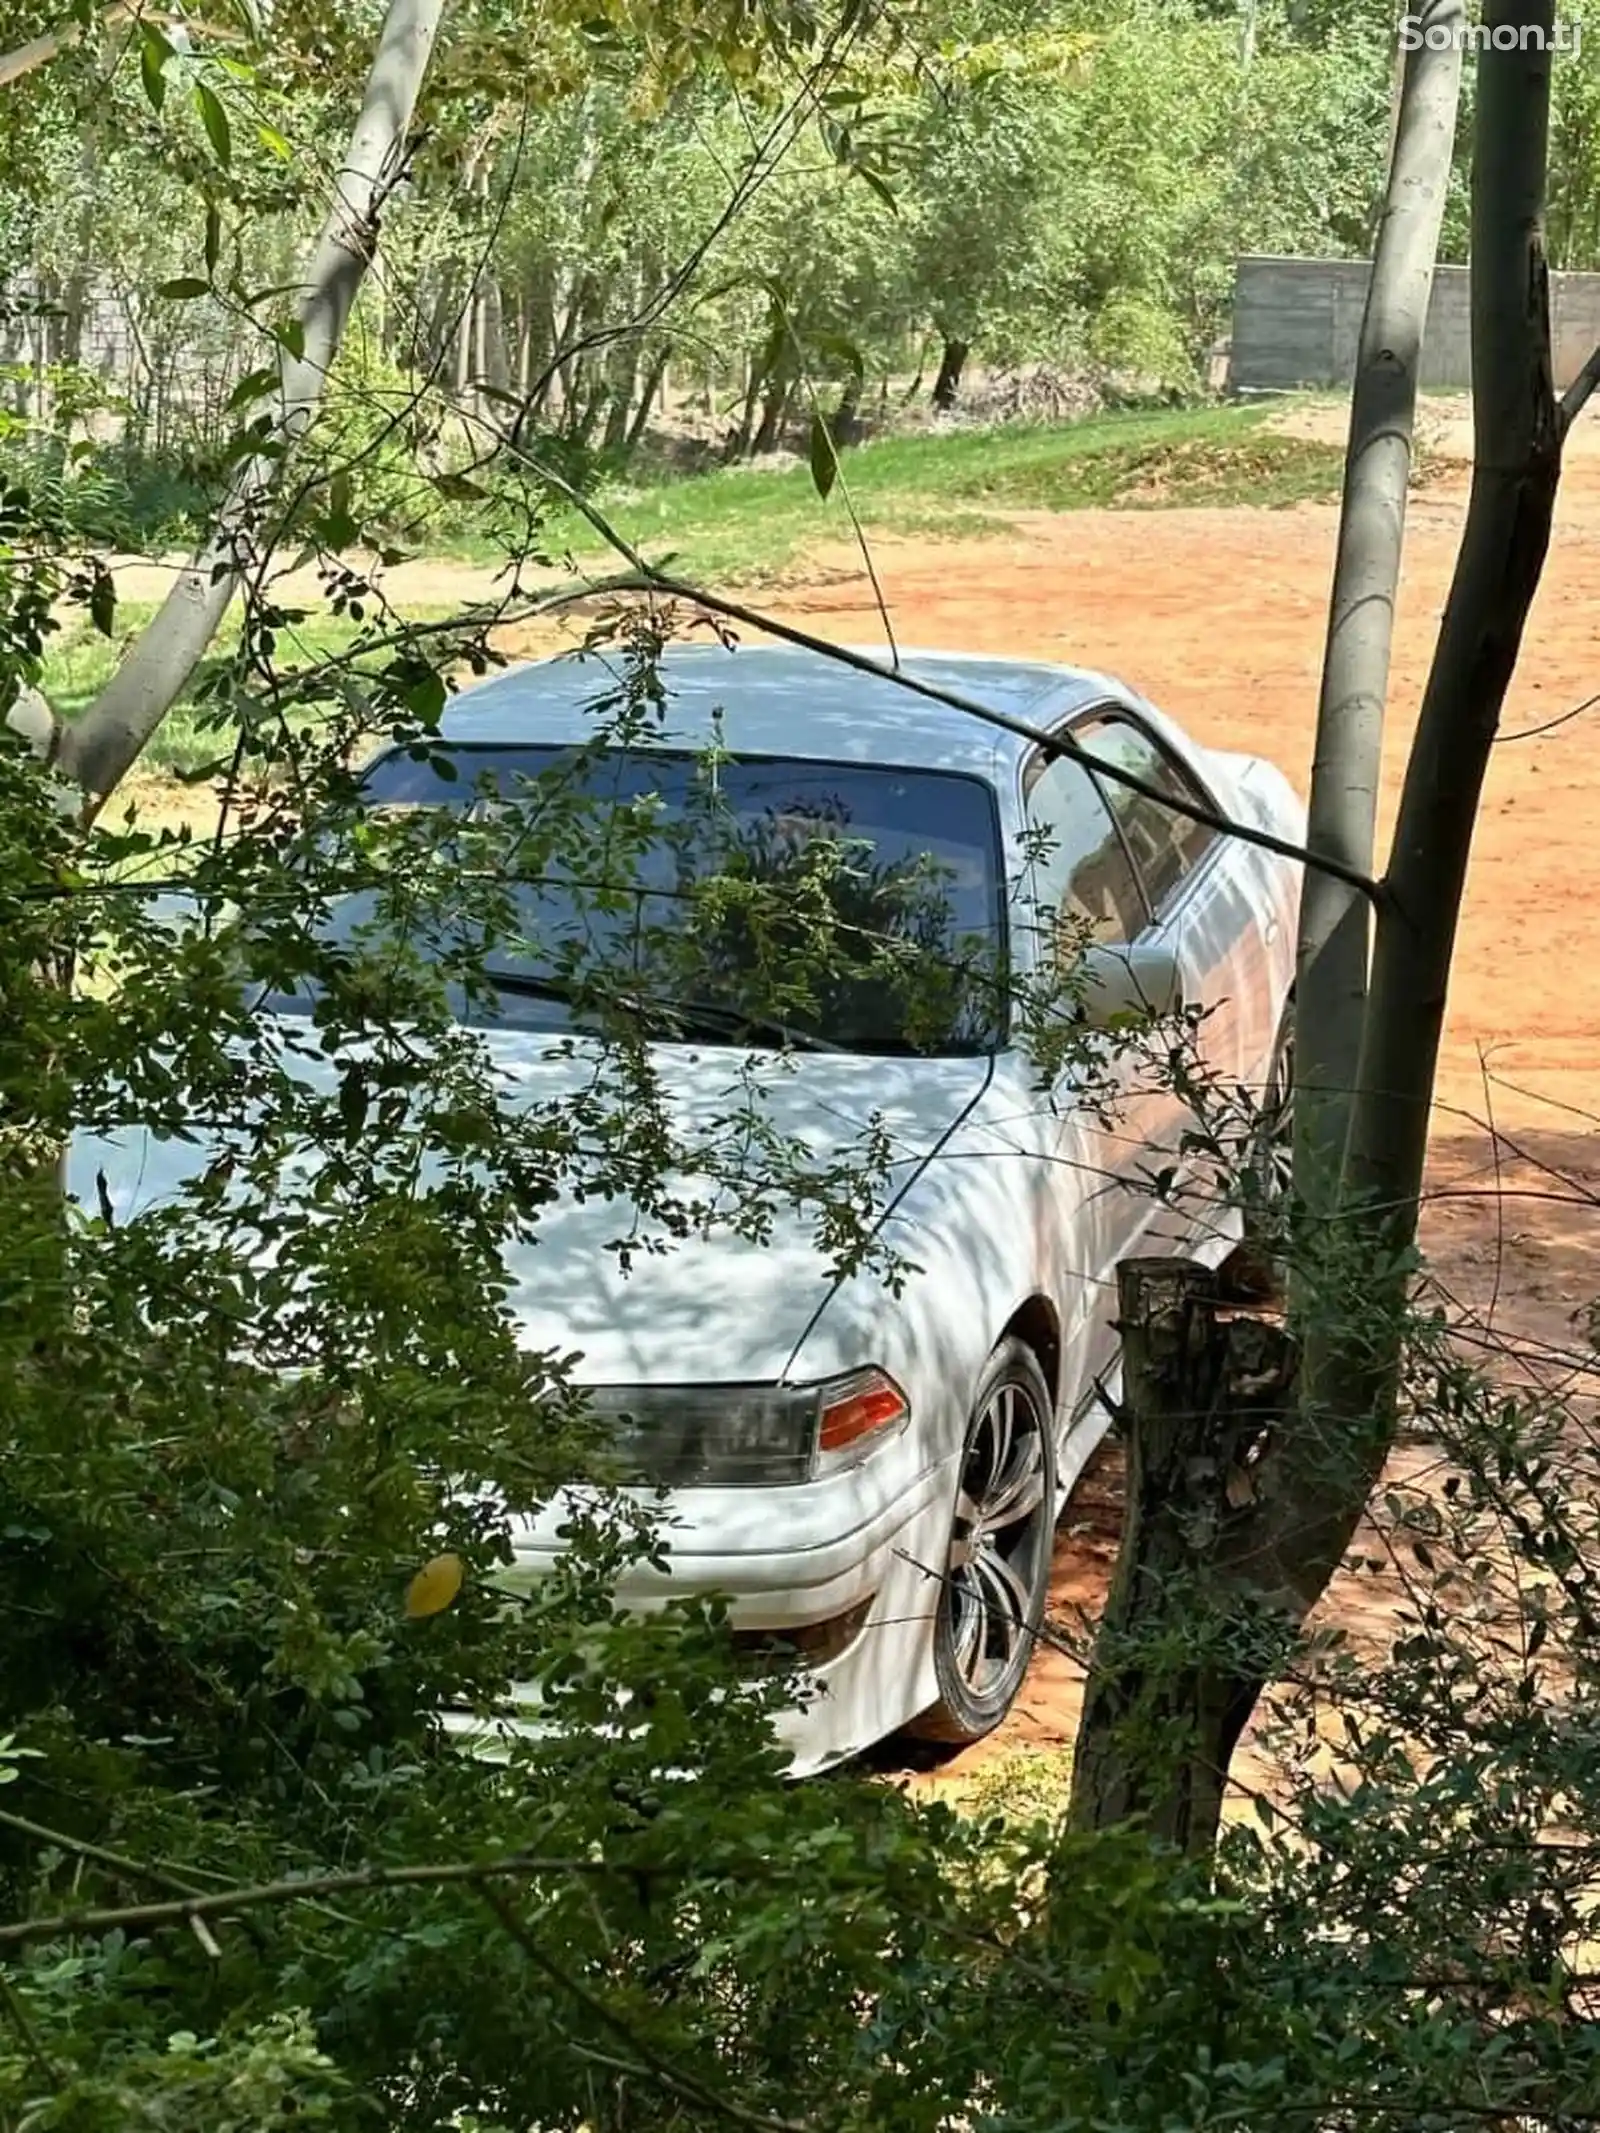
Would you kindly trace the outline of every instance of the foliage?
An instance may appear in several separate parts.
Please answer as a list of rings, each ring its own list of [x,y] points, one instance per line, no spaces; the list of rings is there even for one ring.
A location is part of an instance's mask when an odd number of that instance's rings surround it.
[[[1260,1737],[1254,1811],[1203,1865],[1167,1856],[1139,1829],[1069,1830],[1047,1792],[955,1813],[858,1772],[790,1787],[768,1725],[797,1684],[740,1669],[717,1606],[618,1614],[613,1573],[672,1546],[571,1386],[569,1357],[518,1347],[502,1250],[574,1188],[619,1206],[618,1252],[663,1250],[718,1224],[758,1240],[799,1207],[838,1261],[892,1282],[874,1227],[890,1153],[877,1131],[834,1162],[775,1132],[752,1093],[707,1129],[674,1115],[647,1042],[693,978],[731,1021],[808,1020],[834,992],[903,996],[910,1026],[957,1008],[945,980],[916,987],[931,876],[866,877],[838,837],[728,839],[672,880],[697,922],[631,925],[642,967],[588,963],[583,928],[529,943],[524,888],[599,872],[598,916],[639,910],[635,870],[659,840],[651,806],[600,807],[571,775],[459,810],[365,809],[350,765],[378,737],[430,764],[451,675],[494,664],[493,615],[401,618],[348,555],[488,492],[512,577],[544,556],[553,515],[539,457],[559,444],[597,470],[663,349],[759,422],[890,377],[929,329],[1003,349],[1192,376],[1232,244],[1358,228],[1376,72],[1338,49],[1338,23],[1268,21],[1248,67],[1225,17],[931,23],[963,93],[949,109],[919,65],[884,74],[894,142],[865,151],[857,102],[801,115],[794,155],[646,330],[572,354],[667,290],[741,131],[783,103],[742,69],[737,95],[692,77],[702,43],[728,57],[743,18],[716,10],[609,18],[650,52],[657,121],[646,139],[604,47],[492,144],[506,218],[462,208],[449,173],[503,94],[518,14],[475,13],[389,285],[309,442],[287,518],[323,585],[313,613],[253,578],[238,635],[211,663],[182,746],[222,779],[215,837],[82,826],[17,739],[0,750],[0,2127],[260,2133],[291,2118],[344,2129],[810,2126],[890,2132],[1577,2121],[1596,2113],[1594,1444],[1582,1406],[1469,1371],[1441,1313],[1408,1327],[1409,1404],[1435,1465],[1381,1502],[1367,1572],[1404,1583],[1401,1634],[1381,1649],[1319,1630],[1299,1648]],[[18,128],[38,174],[6,223],[19,267],[114,270],[203,368],[196,412],[150,403],[115,451],[227,456],[241,448],[299,195],[272,143],[176,87],[303,114],[360,49],[359,10],[291,6],[258,73],[175,69],[162,108],[93,50]],[[1328,460],[1220,414],[880,442],[849,461],[850,492],[977,508],[1321,492]],[[107,578],[74,544],[122,527],[80,349],[6,442],[26,479],[1,499],[0,682],[7,698],[45,672],[65,597],[110,641]],[[504,395],[418,387],[482,292],[482,257],[524,303],[530,367],[570,359],[512,447]],[[497,961],[533,947],[568,1074],[530,1104],[508,1102],[487,1019]],[[70,1134],[165,1135],[175,1190],[137,1221],[94,1185],[64,1204],[56,1162]],[[663,718],[660,612],[610,618],[595,731],[635,732]],[[658,489],[659,531],[728,539],[805,488],[804,472]],[[561,1573],[505,1606],[509,1520],[581,1479]],[[554,1723],[495,1762],[461,1752],[443,1714],[497,1710],[531,1684]],[[88,86],[107,104],[75,210],[105,189],[104,226],[51,231],[51,176],[75,167]],[[1017,257],[970,224],[990,154],[1011,194]],[[181,881],[192,899],[177,918],[136,891]],[[187,273],[206,293],[160,298],[155,282]],[[1220,1629],[1197,1607],[1184,1654]]]
[[[1309,43],[1269,17],[1247,64],[1231,21],[1132,0],[1084,20],[1066,2],[984,6],[930,11],[926,25],[849,15],[815,28],[804,91],[780,67],[749,80],[679,66],[640,26],[547,25],[549,79],[493,71],[514,19],[478,5],[454,14],[402,211],[385,218],[384,271],[342,375],[343,424],[364,422],[378,517],[408,524],[406,455],[379,450],[377,432],[402,407],[458,466],[462,403],[471,409],[467,457],[488,451],[520,405],[517,440],[553,439],[614,470],[658,429],[739,452],[785,441],[819,409],[881,426],[942,343],[989,367],[1046,362],[1121,376],[1144,390],[1202,384],[1239,249],[1348,249],[1363,243],[1387,103],[1381,45]],[[127,405],[108,426],[138,458],[215,491],[236,420],[232,396],[270,358],[274,311],[320,201],[314,174],[337,150],[338,94],[356,55],[348,27],[286,17],[278,47],[256,59],[197,60],[136,39],[54,80],[57,104],[10,253],[14,289],[40,293],[46,360],[114,380]],[[172,536],[173,506],[108,466],[119,528],[155,506],[145,543]],[[23,386],[36,428],[70,443],[86,426],[43,380]],[[226,158],[207,129],[201,90],[229,112]],[[656,54],[640,72],[629,36]]]

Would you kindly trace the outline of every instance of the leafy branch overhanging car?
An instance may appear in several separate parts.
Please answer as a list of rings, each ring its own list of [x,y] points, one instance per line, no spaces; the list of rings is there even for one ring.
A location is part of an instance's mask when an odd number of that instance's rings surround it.
[[[815,1693],[783,1722],[797,1774],[849,1757],[900,1728],[959,1743],[992,1729],[1016,1698],[1045,1608],[1056,1516],[1104,1429],[1116,1375],[1115,1266],[1137,1250],[1174,1251],[1215,1262],[1237,1241],[1237,1214],[1211,1196],[1148,1190],[1152,1163],[1174,1164],[1190,1114],[1170,1079],[1121,1070],[1115,1109],[1082,1100],[1080,1051],[1047,1083],[1005,991],[929,1033],[889,986],[778,1029],[730,1016],[675,1030],[651,1046],[662,1084],[688,1114],[714,1119],[736,1071],[782,1061],[761,1083],[776,1125],[826,1152],[877,1122],[890,1151],[878,1236],[913,1269],[895,1295],[869,1267],[840,1278],[798,1209],[761,1242],[715,1231],[618,1269],[615,1208],[571,1195],[546,1213],[536,1248],[510,1248],[511,1310],[527,1347],[581,1353],[575,1376],[608,1415],[670,1513],[668,1569],[628,1572],[618,1599],[645,1607],[686,1591],[728,1594],[740,1639],[774,1638],[803,1661]],[[1142,995],[1205,1008],[1196,1025],[1207,1071],[1284,1106],[1299,878],[1294,862],[1204,825],[1015,733],[803,649],[672,645],[660,656],[666,718],[597,755],[618,792],[643,793],[693,843],[693,781],[714,749],[721,806],[737,824],[840,822],[876,879],[931,860],[946,887],[933,954],[977,941],[1018,988],[1048,977],[1059,942],[1094,942],[1084,1011],[1093,1023]],[[904,655],[903,670],[1052,736],[1068,735],[1107,766],[1297,844],[1305,814],[1286,778],[1264,760],[1202,748],[1141,697],[1101,675],[1041,663],[933,653]],[[571,758],[595,742],[596,659],[567,657],[508,669],[455,698],[428,753],[391,747],[366,770],[371,804],[447,807]],[[70,1182],[91,1208],[104,1189],[122,1219],[171,1193],[199,1160],[193,1146],[138,1132],[77,1137]],[[491,1034],[499,1055],[531,1088],[556,1073],[575,1026],[558,990],[506,985]],[[559,1554],[560,1503],[517,1525],[511,1587],[540,1578]]]

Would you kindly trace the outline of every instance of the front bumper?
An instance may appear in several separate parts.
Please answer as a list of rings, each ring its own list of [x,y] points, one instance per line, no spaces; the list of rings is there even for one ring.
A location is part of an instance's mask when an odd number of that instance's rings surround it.
[[[899,1482],[870,1472],[875,1463],[820,1481],[772,1489],[707,1489],[672,1492],[661,1501],[668,1568],[633,1567],[615,1590],[618,1607],[632,1611],[659,1608],[676,1599],[718,1594],[730,1600],[730,1624],[737,1632],[792,1631],[859,1614],[860,1624],[842,1651],[807,1672],[813,1695],[778,1721],[779,1737],[791,1751],[793,1775],[805,1775],[858,1753],[912,1719],[935,1700],[931,1633],[948,1549],[956,1481],[955,1461],[906,1477],[900,1461],[890,1458],[885,1469],[900,1467]],[[563,1550],[559,1530],[569,1513],[558,1502],[514,1530],[514,1561],[500,1580],[513,1593],[526,1592],[555,1566]],[[488,1721],[457,1713],[446,1718],[450,1729],[490,1754],[507,1732],[538,1731],[537,1691],[522,1689],[505,1715]]]

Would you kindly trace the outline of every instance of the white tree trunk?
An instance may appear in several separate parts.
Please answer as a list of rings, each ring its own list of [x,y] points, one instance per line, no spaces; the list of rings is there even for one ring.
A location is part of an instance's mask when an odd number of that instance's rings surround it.
[[[397,172],[445,0],[390,0],[357,122],[336,181],[335,195],[307,274],[299,314],[303,340],[300,355],[280,354],[280,386],[270,434],[274,452],[253,457],[236,476],[210,536],[95,702],[59,736],[58,765],[97,805],[119,782],[182,693],[226,614],[287,458],[311,422],[378,241],[380,209]]]
[[[1453,34],[1445,50],[1422,48],[1409,55],[1400,89],[1388,182],[1367,299],[1352,398],[1346,470],[1324,661],[1309,809],[1308,848],[1371,876],[1395,602],[1403,544],[1419,362],[1450,172],[1461,71],[1461,53]],[[1356,1076],[1368,979],[1370,912],[1362,895],[1327,873],[1306,873],[1300,923],[1296,1048],[1295,1184],[1301,1200],[1313,1210],[1325,1210],[1337,1188]],[[1460,0],[1437,0],[1422,19],[1455,30],[1464,18]]]

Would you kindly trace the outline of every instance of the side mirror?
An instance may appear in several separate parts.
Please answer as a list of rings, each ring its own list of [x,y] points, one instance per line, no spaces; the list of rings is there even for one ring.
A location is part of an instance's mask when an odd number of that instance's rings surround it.
[[[1129,1015],[1166,1017],[1180,1013],[1184,1006],[1182,972],[1177,953],[1170,947],[1147,943],[1093,945],[1086,951],[1083,963],[1083,1017],[1089,1027],[1104,1029],[1120,1016]]]

